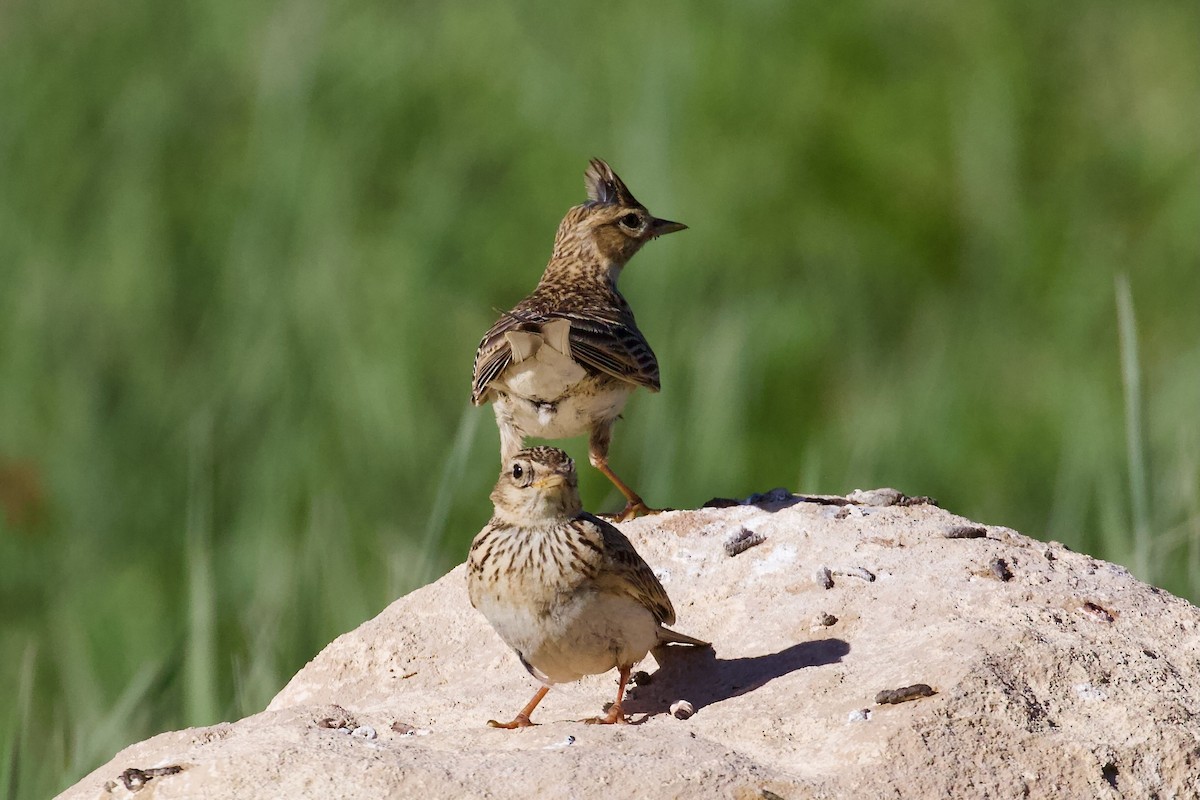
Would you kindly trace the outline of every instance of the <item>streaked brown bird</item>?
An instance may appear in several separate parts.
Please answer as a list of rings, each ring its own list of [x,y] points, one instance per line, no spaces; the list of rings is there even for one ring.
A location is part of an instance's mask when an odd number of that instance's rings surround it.
[[[525,438],[558,439],[589,434],[589,461],[622,492],[628,503],[617,518],[622,520],[650,511],[639,495],[614,473],[607,462],[612,430],[630,395],[639,385],[657,393],[661,386],[658,363],[616,283],[624,266],[647,241],[688,227],[682,223],[656,218],[636,199],[607,163],[594,158],[584,175],[589,201],[569,210],[558,228],[552,256],[535,290],[494,324],[483,337],[475,356],[472,399],[477,406],[492,400],[500,433],[502,462],[508,462],[524,445]]]
[[[605,716],[586,721],[600,724],[627,723],[621,704],[632,667],[660,644],[675,643],[706,647],[708,643],[665,628],[676,620],[673,606],[656,575],[617,528],[581,509],[574,462],[563,450],[543,446],[518,451],[507,459],[492,496],[496,513],[473,541],[468,559],[468,592],[472,605],[483,613],[504,642],[515,651],[521,663],[543,685],[511,722],[488,721],[490,726],[510,729],[533,725],[529,717],[552,685],[618,668],[619,678],[616,700]]]

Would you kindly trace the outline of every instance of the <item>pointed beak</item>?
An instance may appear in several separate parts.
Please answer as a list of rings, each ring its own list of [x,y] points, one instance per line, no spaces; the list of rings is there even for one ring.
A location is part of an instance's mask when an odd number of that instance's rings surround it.
[[[567,476],[560,473],[552,473],[540,479],[535,481],[533,485],[539,489],[554,488],[561,487],[567,483]]]
[[[688,226],[682,223],[656,218],[651,225],[651,234],[655,237],[687,229]]]

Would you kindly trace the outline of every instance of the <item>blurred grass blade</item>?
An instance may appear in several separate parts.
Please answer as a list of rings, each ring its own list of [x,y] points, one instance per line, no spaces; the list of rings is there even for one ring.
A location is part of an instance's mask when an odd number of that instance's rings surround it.
[[[441,551],[441,544],[456,495],[466,469],[480,418],[489,415],[484,411],[473,406],[467,406],[460,417],[453,444],[448,452],[436,490],[427,525],[418,553],[417,568],[409,573],[406,589],[423,585],[433,578],[437,558]]]
[[[4,787],[5,797],[12,799],[21,796],[22,780],[21,765],[30,763],[27,750],[28,734],[32,729],[31,711],[34,682],[36,678],[37,645],[31,641],[26,647],[22,657],[12,717],[0,721],[4,725],[9,728],[4,734],[4,758],[0,765],[0,786]]]
[[[111,708],[99,719],[90,724],[87,732],[81,732],[77,739],[81,743],[71,758],[70,774],[78,774],[87,770],[90,766],[112,757],[119,749],[127,745],[130,732],[137,729],[135,721],[139,716],[144,721],[148,715],[145,707],[165,668],[166,658],[155,662],[142,664]]]
[[[215,594],[211,547],[212,501],[213,486],[212,471],[212,423],[209,414],[201,413],[193,417],[190,428],[188,456],[189,466],[185,557],[188,586],[188,630],[185,654],[184,687],[184,710],[186,723],[190,726],[211,724],[219,718],[216,675],[216,665]]]
[[[1151,559],[1152,545],[1149,519],[1148,484],[1143,428],[1142,393],[1136,320],[1128,279],[1123,272],[1115,277],[1115,285],[1126,430],[1126,442],[1134,536],[1134,570],[1142,580],[1153,582]]]

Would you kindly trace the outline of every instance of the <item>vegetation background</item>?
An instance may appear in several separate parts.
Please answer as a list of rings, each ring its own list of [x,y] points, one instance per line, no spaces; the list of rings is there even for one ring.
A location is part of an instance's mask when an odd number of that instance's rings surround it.
[[[685,507],[780,486],[827,494],[883,485],[937,497],[949,509],[1113,559],[1174,592],[1200,600],[1200,4],[1171,2],[845,3],[790,2],[439,3],[14,0],[0,5],[0,679],[0,796],[47,797],[140,737],[254,713],[325,643],[458,562],[488,514],[499,449],[490,410],[468,406],[472,356],[481,332],[536,283],[561,214],[584,198],[582,174],[589,156],[607,157],[645,204],[692,229],[647,246],[621,283],[662,363],[662,394],[637,394],[615,436],[612,463],[654,503]],[[620,498],[586,468],[582,488],[589,509],[615,510]]]

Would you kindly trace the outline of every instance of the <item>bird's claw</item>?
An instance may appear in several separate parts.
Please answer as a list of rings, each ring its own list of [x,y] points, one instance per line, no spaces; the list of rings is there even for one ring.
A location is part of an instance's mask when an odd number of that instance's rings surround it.
[[[648,506],[642,501],[639,500],[635,502],[629,502],[622,511],[612,514],[604,514],[599,516],[611,522],[625,522],[641,516],[646,516],[661,513],[673,509],[663,508],[652,508]]]
[[[487,724],[489,727],[509,730],[527,727],[533,727],[536,723],[532,723],[529,717],[521,713],[511,721],[506,723],[502,723],[495,720],[488,720]]]
[[[612,705],[604,717],[594,717],[583,720],[585,724],[607,725],[616,724],[631,724],[624,714],[620,705]]]

